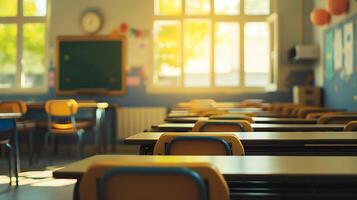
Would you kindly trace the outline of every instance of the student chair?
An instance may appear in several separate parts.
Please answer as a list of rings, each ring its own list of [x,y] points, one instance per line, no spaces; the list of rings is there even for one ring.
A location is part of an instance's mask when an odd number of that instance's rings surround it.
[[[310,112],[312,113],[308,113],[305,118],[306,119],[313,119],[318,120],[322,115],[329,114],[333,114],[333,112]]]
[[[344,131],[357,131],[357,121],[351,121],[345,126]]]
[[[231,133],[165,133],[160,136],[154,148],[154,155],[244,155],[244,148],[242,144],[237,136]]]
[[[16,124],[18,133],[27,133],[28,135],[28,143],[29,161],[30,165],[32,165],[33,159],[33,132],[34,132],[36,128],[36,124],[34,121],[22,119],[18,119]],[[19,100],[15,100],[13,101],[4,101],[0,102],[0,112],[5,113],[20,113],[24,116],[27,112],[27,106],[25,101]]]
[[[211,120],[244,120],[249,122],[250,123],[254,123],[254,122],[251,116],[249,116],[245,114],[224,114],[220,115],[213,115],[208,118]]]
[[[12,159],[14,155],[13,149],[11,144],[10,141],[12,134],[16,128],[16,124],[14,119],[0,119],[0,146],[5,146],[5,147],[8,151],[8,157],[7,155],[8,163],[9,177],[10,181],[9,183],[11,186],[12,172],[13,172],[12,165]],[[15,173],[16,181],[17,184],[18,182],[18,175],[19,174]]]
[[[324,114],[326,115],[322,115],[318,121],[317,124],[347,124],[351,121],[356,121],[357,119],[357,115],[355,114]]]
[[[62,136],[75,135],[77,138],[77,151],[78,157],[82,157],[83,139],[83,135],[86,129],[90,128],[93,124],[86,122],[82,122],[76,121],[75,116],[78,110],[78,105],[76,101],[72,99],[68,99],[64,100],[50,100],[46,102],[45,106],[45,110],[48,116],[48,131],[45,136],[45,148],[47,148],[51,142],[51,154],[54,150],[54,142],[55,136]]]
[[[228,111],[222,110],[210,109],[206,109],[208,110],[202,110],[195,113],[200,117],[209,117],[213,115],[221,115],[228,114]]]
[[[166,162],[162,163],[158,162],[148,162],[140,163],[130,162],[128,163],[124,162],[102,163],[98,162],[92,164],[84,175],[81,180],[79,191],[79,199],[84,200],[94,200],[98,199],[109,200],[123,199],[140,200],[144,199],[149,200],[164,200],[168,199],[173,200],[209,200],[229,200],[229,194],[228,186],[223,177],[215,168],[208,163],[182,163]]]
[[[248,121],[244,120],[200,120],[195,123],[195,124],[192,130],[192,132],[253,132],[253,129]]]

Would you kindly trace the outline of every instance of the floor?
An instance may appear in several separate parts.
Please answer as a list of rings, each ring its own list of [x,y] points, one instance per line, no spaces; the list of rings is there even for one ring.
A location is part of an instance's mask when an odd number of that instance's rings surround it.
[[[44,200],[48,199],[53,200],[72,200],[72,192],[76,180],[60,179],[52,179],[52,171],[59,167],[63,166],[69,163],[76,161],[75,155],[62,155],[54,157],[51,165],[47,164],[44,159],[39,158],[37,162],[31,166],[29,165],[27,156],[22,154],[21,163],[21,171],[19,181],[19,187],[11,186],[9,184],[9,178],[7,175],[7,163],[5,158],[0,155],[0,200]],[[138,146],[118,145],[116,154],[138,154]]]

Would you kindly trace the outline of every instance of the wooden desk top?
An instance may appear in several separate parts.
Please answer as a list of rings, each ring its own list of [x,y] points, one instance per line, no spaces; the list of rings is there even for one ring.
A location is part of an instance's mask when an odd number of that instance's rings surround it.
[[[254,130],[254,132],[290,132],[295,131],[293,132],[304,131],[343,131],[344,127],[344,125],[336,124],[253,124],[251,125]],[[191,131],[194,125],[194,123],[163,123],[165,124],[160,124],[152,125],[152,129],[155,131],[160,132],[184,132]]]
[[[19,118],[23,115],[20,113],[0,113],[0,119],[12,119]]]
[[[254,123],[265,124],[316,124],[318,120],[313,119],[293,118],[286,118],[256,117],[251,118],[253,119]],[[206,117],[169,117],[164,120],[168,123],[195,123],[196,121],[203,120],[207,120],[210,118]],[[223,116],[218,120],[230,120],[234,119],[234,116],[230,116],[224,117]]]
[[[260,144],[275,143],[279,145],[286,145],[286,143],[290,143],[301,142],[305,144],[328,143],[339,143],[343,142],[357,145],[357,132],[234,132],[234,134],[240,139],[243,144],[251,145],[256,144]],[[142,144],[155,144],[158,139],[165,132],[142,132],[129,137],[124,140],[124,144],[144,145]]]
[[[275,180],[298,179],[308,181],[314,178],[321,178],[335,180],[339,178],[347,181],[347,179],[356,180],[357,176],[357,157],[344,156],[342,157],[324,156],[320,157],[314,156],[309,157],[299,156],[147,156],[125,155],[96,155],[73,163],[53,172],[53,178],[80,179],[92,162],[131,162],[135,163],[140,162],[159,162],[163,163],[168,162],[172,163],[175,162],[181,163],[190,162],[209,162],[216,166],[223,175],[227,181],[236,180]]]

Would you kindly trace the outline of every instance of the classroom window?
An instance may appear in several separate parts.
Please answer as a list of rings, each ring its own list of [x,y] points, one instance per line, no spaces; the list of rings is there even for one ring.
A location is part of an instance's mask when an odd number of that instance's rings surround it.
[[[24,91],[24,89],[31,89],[31,91],[44,89],[46,85],[46,40],[47,4],[47,0],[0,0],[0,77],[0,89],[4,91],[8,90],[12,92],[15,91]]]
[[[269,46],[270,42],[269,31],[266,21],[267,16],[271,13],[270,8],[271,0],[155,0],[154,7],[154,58],[153,87],[180,88],[263,88],[268,84],[269,72]]]

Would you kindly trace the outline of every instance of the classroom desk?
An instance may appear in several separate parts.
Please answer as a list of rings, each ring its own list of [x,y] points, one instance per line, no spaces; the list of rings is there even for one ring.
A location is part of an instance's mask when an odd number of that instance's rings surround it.
[[[351,157],[347,156],[339,157],[324,156],[320,157],[313,156],[309,157],[297,156],[146,156],[124,155],[97,155],[70,164],[53,172],[53,178],[76,179],[78,180],[73,193],[77,194],[81,178],[92,162],[131,162],[135,163],[140,162],[182,163],[189,162],[209,162],[216,166],[223,175],[230,188],[231,199],[310,199],[321,199],[325,200],[339,197],[343,199],[355,199],[357,196],[357,157]],[[79,197],[75,194],[74,197]]]
[[[20,168],[20,157],[19,146],[18,135],[15,127],[13,138],[14,142],[14,158],[15,165],[14,163],[15,171],[15,176],[18,177],[18,173],[19,173],[21,169]],[[0,119],[12,119],[16,121],[16,119],[20,118],[23,115],[20,113],[0,113]],[[18,178],[16,178],[16,186],[18,186]]]
[[[292,118],[279,118],[261,117],[252,117],[254,123],[259,124],[316,124],[318,120],[314,119]],[[164,122],[171,123],[194,123],[199,120],[207,120],[210,118],[206,117],[181,117],[183,118],[175,117],[176,118],[167,117]],[[237,118],[233,116],[223,116],[218,119],[213,119],[216,120],[236,120]]]
[[[336,124],[251,124],[251,125],[254,130],[254,132],[291,132],[312,131],[343,131],[344,127],[344,125]],[[194,123],[165,123],[161,124],[158,124],[152,125],[152,132],[186,132],[191,131],[194,126]]]
[[[353,155],[357,156],[357,132],[235,132],[234,134],[240,139],[245,149],[246,155],[310,155],[318,156],[327,155]],[[124,144],[135,145],[140,145],[140,154],[145,155],[151,155],[156,142],[164,132],[142,132],[129,137],[124,140]]]
[[[251,114],[256,117],[264,117],[283,118],[293,118],[293,117],[289,115],[285,115],[268,111],[251,112],[249,111],[230,111],[229,114]],[[191,111],[172,111],[166,116],[169,118],[174,118],[191,117],[198,117],[198,115],[190,112]]]
[[[103,134],[106,132],[104,129],[105,110],[109,107],[109,104],[105,102],[85,101],[77,101],[79,110],[80,109],[95,109],[95,125],[94,129],[95,135],[95,144],[97,148],[97,151],[100,152],[102,146],[105,151],[106,147],[106,141]],[[41,102],[34,102],[30,103],[27,103],[28,108],[31,109],[44,109],[45,105],[45,103]]]

